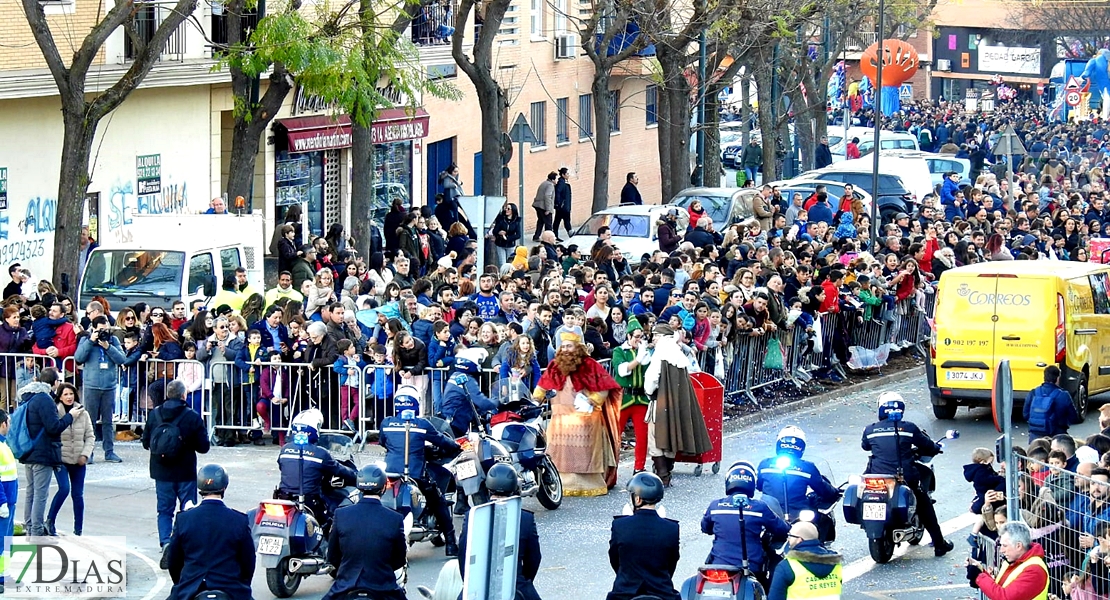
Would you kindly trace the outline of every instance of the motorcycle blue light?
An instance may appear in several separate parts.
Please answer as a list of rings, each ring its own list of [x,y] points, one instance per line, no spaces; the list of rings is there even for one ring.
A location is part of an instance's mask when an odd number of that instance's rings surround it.
[[[792,460],[790,456],[784,455],[778,455],[775,461],[776,468],[780,469],[784,469],[792,465]]]

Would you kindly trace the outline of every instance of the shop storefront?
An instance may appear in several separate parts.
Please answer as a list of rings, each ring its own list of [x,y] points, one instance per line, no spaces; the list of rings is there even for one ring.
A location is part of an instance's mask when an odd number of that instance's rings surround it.
[[[283,222],[285,212],[292,206],[300,204],[308,230],[307,239],[325,234],[331,223],[341,222],[350,230],[349,203],[351,124],[350,116],[342,115],[337,118],[329,116],[310,116],[276,120],[273,127],[275,140],[275,224]],[[374,145],[374,212],[384,214],[394,198],[401,198],[407,206],[411,204],[413,189],[413,166],[414,144],[428,135],[429,115],[421,108],[411,115],[404,109],[388,109],[381,112],[371,129],[371,138]]]
[[[1023,39],[1013,31],[981,28],[940,27],[933,42],[932,97],[958,101],[970,98],[997,97],[1001,86],[1013,91],[1017,100],[1036,100],[1037,85],[1047,82],[1046,66],[1051,64],[1051,53],[1040,47],[1020,45]]]

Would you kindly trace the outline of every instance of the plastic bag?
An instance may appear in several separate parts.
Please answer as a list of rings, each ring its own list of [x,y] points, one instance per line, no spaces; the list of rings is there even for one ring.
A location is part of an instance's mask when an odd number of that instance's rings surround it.
[[[723,348],[717,348],[715,354],[715,363],[713,371],[713,376],[722,381],[725,379],[725,365]]]
[[[886,365],[888,360],[889,354],[891,349],[890,344],[883,344],[875,349],[869,349],[858,346],[851,346],[849,349],[850,357],[848,363],[849,368],[856,370],[867,370],[876,369]]]
[[[784,361],[783,350],[780,342],[776,337],[772,337],[767,341],[766,354],[763,363],[763,368],[771,370],[782,370],[784,367]]]
[[[813,324],[813,352],[816,354],[823,354],[823,339],[822,326],[820,318],[815,318]]]

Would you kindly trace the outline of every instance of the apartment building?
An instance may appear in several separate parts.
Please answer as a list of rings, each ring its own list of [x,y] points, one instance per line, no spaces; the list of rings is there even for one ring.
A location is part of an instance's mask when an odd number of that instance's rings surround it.
[[[227,72],[213,71],[212,44],[226,40],[226,21],[219,3],[201,2],[193,18],[174,32],[152,72],[120,108],[101,122],[95,143],[85,212],[96,240],[126,240],[133,213],[201,212],[225,187],[230,159],[233,101]],[[511,94],[510,119],[523,112],[540,141],[526,150],[524,180],[528,203],[547,171],[569,167],[574,191],[574,221],[579,224],[590,212],[593,170],[591,62],[581,54],[576,23],[566,15],[588,10],[589,4],[570,0],[516,0],[496,41],[497,73]],[[58,92],[17,2],[0,3],[0,134],[9,143],[0,148],[0,263],[21,262],[46,275],[50,270],[62,132]],[[458,163],[467,194],[482,188],[497,196],[502,188],[480,182],[480,114],[470,81],[458,72],[447,43],[456,4],[447,1],[429,6],[414,22],[408,35],[421,49],[421,66],[429,76],[453,80],[464,96],[460,102],[426,98],[414,115],[400,108],[383,110],[374,126],[377,190],[384,202],[405,195],[417,205],[429,202],[439,190],[436,175],[452,162]],[[341,222],[350,229],[350,120],[299,87],[289,97],[265,135],[257,166],[251,208],[264,210],[271,229],[291,204],[303,205],[309,235],[323,235],[330,223]],[[642,58],[636,57],[619,66],[612,82],[621,104],[615,113],[609,199],[616,204],[626,172],[638,171],[645,200],[660,202],[653,94]],[[107,7],[102,0],[50,0],[45,6],[61,56],[70,56]],[[128,69],[135,49],[121,30],[115,31],[97,56],[88,78],[89,92],[105,90]],[[150,36],[173,2],[141,4],[138,31]],[[514,158],[505,184],[515,202],[518,176]],[[409,100],[383,88],[401,107]],[[467,32],[468,48],[476,26],[471,22]]]

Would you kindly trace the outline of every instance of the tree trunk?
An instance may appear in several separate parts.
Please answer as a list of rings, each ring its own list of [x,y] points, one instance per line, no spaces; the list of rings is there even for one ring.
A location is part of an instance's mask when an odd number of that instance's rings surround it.
[[[791,93],[792,105],[801,111],[795,111],[795,132],[798,148],[793,148],[794,152],[800,152],[800,168],[801,172],[813,169],[815,154],[815,147],[814,143],[812,113],[799,89]]]
[[[708,84],[706,91],[705,123],[702,124],[704,135],[703,183],[706,187],[720,187],[723,174],[723,169],[720,158],[720,135],[719,94],[728,84],[722,79],[717,79]]]
[[[691,135],[690,85],[684,74],[684,52],[661,45],[657,47],[657,58],[661,67],[664,84],[658,89],[659,120],[658,133],[662,203],[667,203],[682,190],[690,186],[691,164],[689,143]]]
[[[762,137],[761,142],[763,157],[764,181],[769,182],[777,179],[776,175],[779,171],[779,164],[774,141],[776,133],[773,115],[773,103],[771,91],[771,75],[769,67],[761,66],[753,71],[757,88],[759,129]]]
[[[372,124],[365,125],[353,120],[352,131],[351,166],[352,170],[351,191],[351,236],[355,239],[356,248],[361,256],[369,257],[371,234],[371,210],[373,203],[374,154],[371,134]]]
[[[741,107],[741,117],[742,121],[741,134],[741,142],[745,148],[750,142],[750,129],[751,111],[750,98],[752,77],[748,74],[752,71],[750,68],[745,68],[746,73],[740,84],[742,98]]]
[[[83,113],[84,101],[80,100],[79,109],[63,99],[63,113],[64,135],[61,159],[60,179],[54,236],[54,284],[65,294],[72,294],[78,284],[76,276],[80,250],[76,241],[79,237],[82,221],[82,211],[90,179],[88,172],[92,146],[96,129],[96,122],[87,121]]]
[[[591,211],[596,212],[607,207],[609,203],[609,175],[610,165],[612,124],[611,119],[611,106],[613,102],[612,94],[609,89],[610,77],[608,70],[599,68],[595,65],[595,71],[592,83],[592,92],[594,99],[594,150],[595,154],[594,165],[593,195]]]

